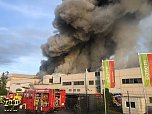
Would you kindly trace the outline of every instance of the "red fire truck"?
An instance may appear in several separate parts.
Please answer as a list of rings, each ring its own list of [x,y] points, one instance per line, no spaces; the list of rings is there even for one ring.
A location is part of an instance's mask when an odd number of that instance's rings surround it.
[[[25,108],[26,111],[35,111],[39,110],[43,112],[48,112],[59,109],[65,108],[65,99],[66,95],[65,90],[53,89],[40,89],[36,90],[26,90],[23,94],[22,103]]]
[[[10,98],[14,99],[15,95],[16,94],[12,92],[8,92],[6,97],[10,99]]]
[[[33,103],[34,105],[35,91],[36,90],[25,90],[25,93],[24,91],[23,95],[21,103],[22,101],[21,105],[22,103],[22,108],[28,111],[34,111],[35,109]]]

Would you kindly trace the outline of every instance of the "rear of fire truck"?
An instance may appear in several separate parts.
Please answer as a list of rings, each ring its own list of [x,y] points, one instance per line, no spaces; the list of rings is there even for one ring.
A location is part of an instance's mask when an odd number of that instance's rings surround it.
[[[22,104],[21,102],[22,106],[22,110],[29,111],[34,111],[35,110],[34,105],[35,91],[36,90],[25,90],[24,94],[23,92],[22,100]]]
[[[43,112],[48,112],[63,108],[65,108],[65,90],[48,89],[39,89],[35,90],[26,90],[23,94],[22,102],[23,106],[23,108],[22,109],[26,111]]]
[[[36,90],[35,97],[35,102],[34,104],[36,111],[41,112],[39,111],[44,112],[48,112],[56,110],[63,108],[65,108],[65,90],[48,89],[38,89],[40,90]]]
[[[65,90],[55,90],[55,94],[54,92],[55,98],[55,109],[60,109],[65,108],[65,99],[66,97]]]

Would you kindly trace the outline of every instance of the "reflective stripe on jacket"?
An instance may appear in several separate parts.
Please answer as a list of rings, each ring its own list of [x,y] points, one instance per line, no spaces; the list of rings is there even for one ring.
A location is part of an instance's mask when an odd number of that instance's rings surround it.
[[[7,100],[4,105],[4,106],[8,106],[9,105],[9,101]]]
[[[14,106],[15,106],[19,105],[19,101],[17,100],[15,100]]]
[[[13,100],[9,100],[9,105],[13,105]]]

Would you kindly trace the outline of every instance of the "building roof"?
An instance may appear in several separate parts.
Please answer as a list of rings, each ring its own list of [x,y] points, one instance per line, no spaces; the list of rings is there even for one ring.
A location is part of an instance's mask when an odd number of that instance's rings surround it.
[[[33,79],[39,79],[39,77],[35,75],[23,74],[19,74],[11,73],[13,74],[9,74],[8,77],[11,78],[30,78],[28,79],[33,78],[31,79],[35,78]]]

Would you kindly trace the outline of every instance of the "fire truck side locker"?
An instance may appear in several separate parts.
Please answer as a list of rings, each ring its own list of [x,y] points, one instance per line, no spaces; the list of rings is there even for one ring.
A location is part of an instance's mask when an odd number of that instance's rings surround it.
[[[60,106],[61,108],[65,108],[66,95],[65,91],[64,90],[60,90]]]

